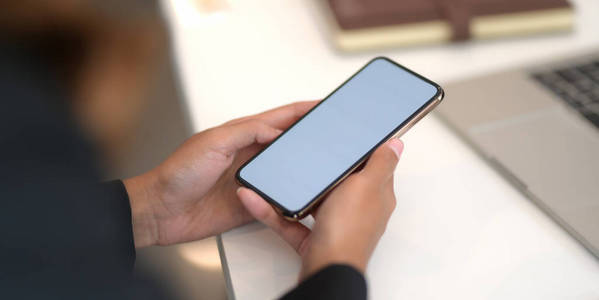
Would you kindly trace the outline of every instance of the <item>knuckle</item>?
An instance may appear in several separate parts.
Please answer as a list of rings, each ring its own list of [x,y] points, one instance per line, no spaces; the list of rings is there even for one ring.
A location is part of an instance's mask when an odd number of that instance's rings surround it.
[[[393,212],[395,209],[397,205],[396,197],[394,196],[392,196],[390,200],[390,212]]]
[[[222,132],[226,130],[221,125],[220,127],[216,127],[208,129],[202,132],[198,133],[193,136],[194,139],[204,139],[211,140],[217,138],[221,135],[222,135]]]

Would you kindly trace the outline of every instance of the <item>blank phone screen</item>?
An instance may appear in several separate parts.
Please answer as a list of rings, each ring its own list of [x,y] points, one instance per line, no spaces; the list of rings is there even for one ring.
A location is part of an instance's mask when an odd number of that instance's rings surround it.
[[[347,172],[376,146],[394,132],[407,120],[437,95],[439,90],[434,84],[410,72],[385,58],[377,58],[372,61],[339,88],[248,163],[239,172],[239,177],[272,201],[291,212],[300,211]]]

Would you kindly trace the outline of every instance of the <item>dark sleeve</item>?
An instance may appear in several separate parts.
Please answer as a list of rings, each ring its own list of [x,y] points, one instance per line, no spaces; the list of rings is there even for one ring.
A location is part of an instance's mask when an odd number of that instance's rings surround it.
[[[115,262],[124,272],[130,272],[133,268],[136,255],[133,236],[131,209],[128,194],[124,185],[120,179],[100,184],[101,189],[107,194],[104,200],[109,208],[108,210],[112,212],[111,219],[115,229],[114,234],[111,238],[111,243],[115,243],[117,249],[116,253],[117,257]]]
[[[161,298],[151,288],[141,287],[131,274],[135,257],[129,200],[122,181],[100,183],[101,174],[93,148],[70,119],[65,103],[67,98],[46,68],[18,45],[0,45],[0,94],[2,98],[0,113],[0,237],[0,287],[2,298],[11,299],[54,299],[75,298],[79,299],[102,298],[109,299]]]
[[[353,267],[345,265],[330,265],[311,276],[302,282],[295,288],[281,298],[285,300],[304,299],[333,299],[356,300],[365,300],[367,297],[367,287],[365,279],[363,275]]]

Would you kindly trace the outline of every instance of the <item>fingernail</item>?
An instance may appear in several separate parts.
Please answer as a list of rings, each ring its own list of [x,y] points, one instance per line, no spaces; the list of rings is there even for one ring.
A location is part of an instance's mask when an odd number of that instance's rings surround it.
[[[243,187],[242,188],[241,186],[237,188],[236,193],[238,196],[239,194]]]
[[[403,142],[398,138],[394,138],[390,140],[388,144],[391,149],[396,155],[399,160],[400,157],[404,147]]]

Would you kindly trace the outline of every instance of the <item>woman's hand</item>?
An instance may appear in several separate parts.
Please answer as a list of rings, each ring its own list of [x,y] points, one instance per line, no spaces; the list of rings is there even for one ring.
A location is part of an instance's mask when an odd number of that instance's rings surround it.
[[[274,230],[296,250],[302,258],[302,268],[300,280],[326,266],[333,263],[350,265],[364,272],[375,247],[384,231],[396,203],[393,188],[393,174],[403,148],[402,142],[398,139],[393,139],[378,148],[370,158],[362,170],[351,175],[331,192],[313,214],[315,221],[312,231],[300,223],[287,221],[278,215],[271,206],[258,195],[249,189],[240,187],[237,193],[251,215]]]
[[[243,206],[236,195],[236,191],[239,186],[235,181],[235,173],[242,163],[256,153],[315,105],[317,101],[294,103],[256,115],[234,120],[217,127],[200,132],[189,139],[158,167],[137,177],[124,180],[131,204],[135,245],[139,247],[151,245],[166,245],[200,239],[220,233],[250,221],[252,217]]]

